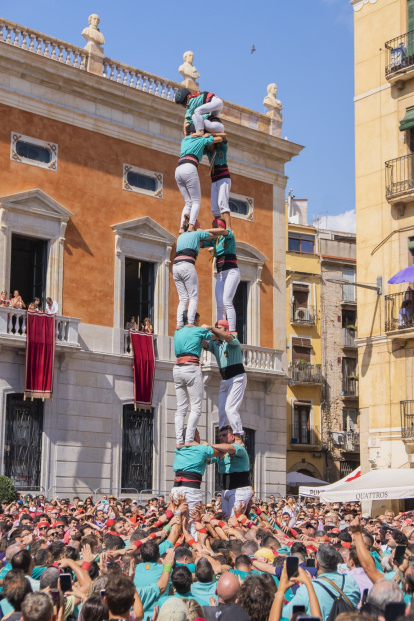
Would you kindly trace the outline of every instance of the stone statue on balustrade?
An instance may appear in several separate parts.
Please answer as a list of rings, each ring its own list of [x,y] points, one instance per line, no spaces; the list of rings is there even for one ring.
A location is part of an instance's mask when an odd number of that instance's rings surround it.
[[[81,32],[86,41],[85,49],[87,50],[89,55],[88,60],[88,65],[87,70],[98,75],[102,75],[104,52],[102,47],[105,43],[105,39],[98,26],[100,22],[99,16],[96,14],[91,14],[88,19],[89,25]]]
[[[192,51],[188,51],[183,54],[184,63],[179,67],[179,71],[183,78],[182,84],[187,88],[191,90],[198,90],[199,85],[196,81],[200,76],[197,70],[193,64],[194,55]]]
[[[267,95],[262,102],[267,109],[266,116],[269,116],[271,120],[270,133],[273,135],[281,137],[282,131],[283,120],[281,112],[283,108],[281,101],[276,98],[277,90],[277,85],[274,83],[272,83],[267,86]]]

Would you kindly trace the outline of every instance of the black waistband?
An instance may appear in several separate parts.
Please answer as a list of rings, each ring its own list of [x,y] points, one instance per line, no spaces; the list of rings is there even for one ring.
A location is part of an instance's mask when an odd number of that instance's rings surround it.
[[[197,168],[198,168],[199,161],[197,156],[193,154],[188,154],[188,155],[181,157],[178,162],[177,165],[178,166],[189,163],[193,165]],[[193,158],[195,159],[190,159]]]
[[[230,172],[228,168],[227,164],[221,165],[217,165],[215,163],[210,172],[212,182],[222,180],[220,179],[230,178]]]
[[[240,364],[229,365],[231,366],[221,368],[219,369],[221,376],[223,380],[227,380],[232,378],[238,375],[243,374],[245,373],[245,369],[242,363],[238,363]]]
[[[244,472],[235,472],[228,474],[223,474],[223,489],[230,490],[250,486],[250,474],[249,470]]]
[[[197,252],[193,249],[184,249],[177,252],[176,253],[174,259],[174,263],[188,262],[194,264],[197,258]],[[180,256],[184,256],[189,257],[184,259],[179,259]]]
[[[237,269],[238,267],[237,260],[237,256],[234,254],[224,254],[216,257],[216,266],[217,272],[225,271],[231,269]]]
[[[187,472],[179,470],[175,472],[174,483],[174,487],[187,487],[195,489],[201,489],[202,476],[198,473],[192,472]]]

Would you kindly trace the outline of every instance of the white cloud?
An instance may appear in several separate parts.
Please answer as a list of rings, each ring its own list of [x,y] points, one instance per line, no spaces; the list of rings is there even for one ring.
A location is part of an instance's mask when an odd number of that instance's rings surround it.
[[[356,210],[352,209],[340,214],[334,215],[329,215],[321,219],[320,228],[345,232],[356,233]]]

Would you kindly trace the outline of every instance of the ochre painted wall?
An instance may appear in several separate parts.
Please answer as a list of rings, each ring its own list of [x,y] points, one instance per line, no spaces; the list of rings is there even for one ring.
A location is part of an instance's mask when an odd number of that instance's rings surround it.
[[[1,196],[39,188],[74,214],[67,226],[64,265],[63,310],[64,315],[79,317],[85,322],[105,326],[113,326],[113,306],[115,238],[111,225],[148,215],[170,232],[177,235],[183,202],[174,179],[177,157],[13,108],[0,105],[0,142]],[[233,218],[233,228],[237,239],[253,245],[266,255],[268,261],[263,268],[261,291],[261,346],[273,347],[272,244],[272,229],[273,189],[271,185],[232,174],[232,192],[254,198],[254,222]],[[12,162],[10,158],[11,131],[58,144],[58,170],[54,172],[35,166]],[[163,200],[122,190],[122,169],[124,163],[162,173],[164,178]],[[212,318],[212,267],[208,252],[203,251],[197,263],[200,287],[199,310],[202,322],[210,322]],[[202,189],[202,204],[199,218],[203,228],[211,227],[210,194],[210,182],[207,166],[200,166],[199,171]],[[178,300],[174,283],[171,276],[169,301],[170,307],[169,334],[175,330],[175,312]],[[18,283],[11,283],[11,287],[18,287]],[[173,259],[175,246],[171,254]]]

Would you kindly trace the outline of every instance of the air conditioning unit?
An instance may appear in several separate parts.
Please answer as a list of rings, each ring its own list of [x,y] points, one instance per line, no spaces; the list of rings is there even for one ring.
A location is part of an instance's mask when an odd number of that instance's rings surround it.
[[[341,433],[335,432],[332,435],[333,443],[336,445],[343,446],[345,443],[345,433]]]
[[[298,308],[300,309],[296,309],[294,315],[294,319],[298,321],[308,321],[312,318],[311,317],[309,310],[304,308]]]

